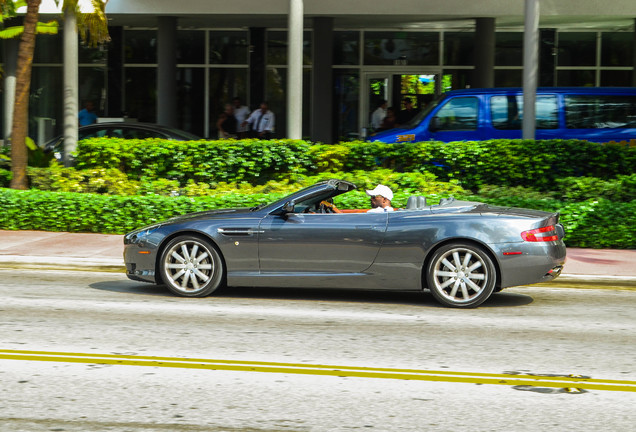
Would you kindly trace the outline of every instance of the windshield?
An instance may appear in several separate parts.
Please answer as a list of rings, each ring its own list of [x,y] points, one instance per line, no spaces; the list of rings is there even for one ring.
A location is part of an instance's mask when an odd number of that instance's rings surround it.
[[[400,125],[400,128],[405,129],[412,129],[418,126],[422,121],[439,103],[443,99],[443,95],[438,96],[432,101],[423,109],[418,112],[411,120],[404,124]]]

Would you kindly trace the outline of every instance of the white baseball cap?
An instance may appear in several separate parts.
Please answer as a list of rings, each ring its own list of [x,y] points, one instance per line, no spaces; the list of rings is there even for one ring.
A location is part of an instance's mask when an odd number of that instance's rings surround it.
[[[390,202],[393,198],[393,193],[390,188],[384,185],[380,184],[379,184],[372,190],[366,190],[366,194],[373,197],[374,196],[381,196],[389,200]]]

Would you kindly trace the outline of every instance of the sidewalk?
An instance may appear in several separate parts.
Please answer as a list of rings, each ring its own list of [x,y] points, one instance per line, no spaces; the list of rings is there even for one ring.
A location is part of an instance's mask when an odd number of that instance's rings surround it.
[[[123,253],[123,235],[29,231],[0,231],[0,267],[31,269],[87,270],[124,272]],[[604,250],[568,248],[567,261],[562,274],[557,280],[561,284],[610,285],[636,288],[636,250]]]

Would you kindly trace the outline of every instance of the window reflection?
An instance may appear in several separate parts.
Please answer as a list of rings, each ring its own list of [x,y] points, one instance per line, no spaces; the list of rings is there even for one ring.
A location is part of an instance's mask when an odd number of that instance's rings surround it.
[[[503,95],[501,96],[494,96],[490,99],[492,122],[494,128],[501,130],[519,130],[522,128],[523,112],[523,95]],[[557,99],[553,94],[546,96],[537,96],[535,108],[536,124],[536,129],[553,129],[558,128],[558,122]]]
[[[138,63],[142,64],[149,63],[157,63],[157,55],[156,51],[157,45],[157,30],[126,30],[124,33],[124,55],[126,63]]]
[[[210,39],[209,62],[213,64],[248,64],[248,31],[212,31],[210,34]]]
[[[368,65],[434,65],[439,63],[439,50],[438,46],[439,34],[435,32],[374,32],[364,32],[364,63]]]

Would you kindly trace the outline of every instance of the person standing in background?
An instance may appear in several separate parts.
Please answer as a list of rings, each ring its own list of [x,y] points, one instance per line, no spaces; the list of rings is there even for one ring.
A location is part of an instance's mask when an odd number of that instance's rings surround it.
[[[237,138],[237,127],[238,125],[237,120],[234,114],[234,110],[232,105],[228,103],[225,106],[225,110],[221,113],[217,122],[218,134],[218,138],[220,139]]]
[[[236,132],[239,138],[247,138],[248,127],[243,125],[243,124],[249,115],[250,111],[248,107],[244,105],[239,97],[233,97],[233,104],[234,116],[237,122],[237,128]]]
[[[94,110],[94,103],[91,101],[86,101],[84,105],[84,109],[81,110],[78,115],[79,122],[79,126],[86,126],[97,122],[98,117]]]
[[[371,118],[371,127],[376,130],[380,128],[385,117],[386,117],[388,104],[387,100],[381,100],[378,105],[377,109],[372,113]]]
[[[250,125],[253,137],[265,139],[270,139],[273,132],[274,132],[275,120],[275,116],[273,112],[269,110],[267,101],[263,101],[260,106],[260,108],[252,112],[248,118],[242,123],[242,126]]]

